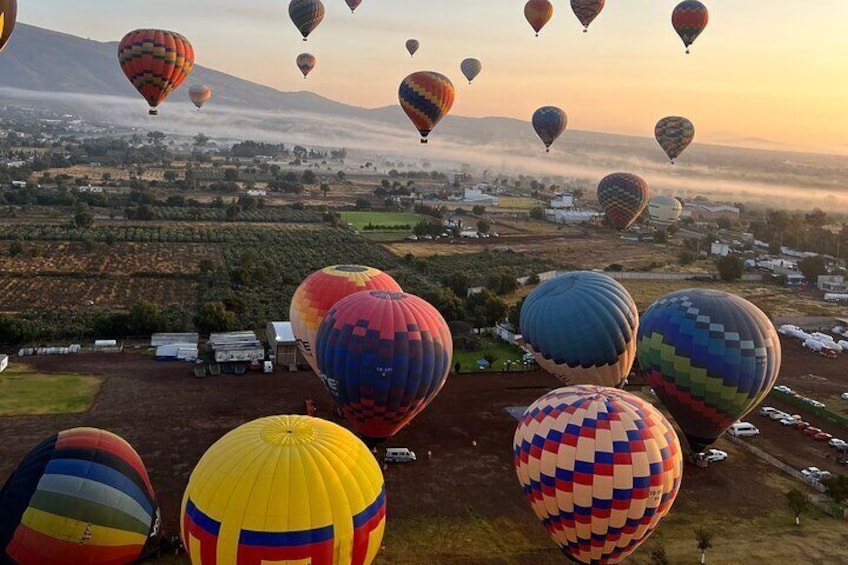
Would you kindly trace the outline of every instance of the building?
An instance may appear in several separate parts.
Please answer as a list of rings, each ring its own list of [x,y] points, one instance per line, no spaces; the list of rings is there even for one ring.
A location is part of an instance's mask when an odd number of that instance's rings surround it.
[[[156,333],[151,336],[150,347],[159,347],[164,345],[181,344],[192,344],[196,347],[199,341],[199,333]]]
[[[211,333],[207,346],[216,363],[248,362],[264,360],[266,350],[253,331],[244,331],[240,332]]]
[[[569,225],[587,224],[595,222],[604,216],[602,213],[584,210],[556,209],[547,209],[545,212],[547,219],[554,222]]]
[[[729,255],[730,251],[730,247],[728,244],[719,242],[713,242],[711,245],[710,254],[714,256],[718,256],[725,257]]]
[[[306,361],[299,349],[293,331],[291,322],[268,322],[266,329],[266,335],[271,359],[275,361],[277,365],[287,368],[290,371],[297,371],[300,366],[308,365]]]
[[[499,206],[499,199],[498,197],[485,194],[480,190],[475,188],[465,188],[462,202],[467,204],[497,207]]]
[[[848,286],[843,275],[819,275],[817,282],[818,289],[826,292],[837,293],[848,293]]]
[[[574,200],[573,193],[569,192],[564,192],[559,196],[551,200],[550,204],[550,208],[555,210],[570,209],[574,207]]]
[[[726,218],[732,221],[739,221],[740,214],[740,210],[733,206],[722,204],[706,204],[690,203],[685,206],[684,211],[689,210],[690,214],[686,217],[691,217],[697,221],[714,221],[720,218]]]

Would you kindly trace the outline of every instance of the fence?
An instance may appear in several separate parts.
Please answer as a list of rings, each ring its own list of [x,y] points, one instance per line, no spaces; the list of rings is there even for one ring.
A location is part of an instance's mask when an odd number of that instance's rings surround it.
[[[829,422],[842,427],[848,430],[848,419],[840,414],[831,411],[824,408],[819,408],[811,405],[799,398],[787,393],[773,389],[770,393],[770,395],[802,409],[815,415]]]

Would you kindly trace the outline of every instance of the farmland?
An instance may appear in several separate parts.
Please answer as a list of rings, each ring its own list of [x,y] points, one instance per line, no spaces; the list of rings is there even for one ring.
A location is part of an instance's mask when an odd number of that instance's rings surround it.
[[[0,375],[0,416],[41,415],[49,414],[82,413],[90,408],[100,388],[102,378],[91,375],[50,373],[42,374],[24,365],[17,364],[9,368]]]
[[[366,238],[375,240],[400,239],[412,233],[412,228],[425,217],[418,214],[407,213],[373,212],[342,212],[342,221],[361,233]]]

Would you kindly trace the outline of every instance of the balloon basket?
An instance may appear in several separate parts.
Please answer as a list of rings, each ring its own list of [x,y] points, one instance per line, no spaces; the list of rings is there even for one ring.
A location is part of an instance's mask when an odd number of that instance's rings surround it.
[[[156,109],[150,109],[147,113],[151,116],[157,116],[158,114],[158,110]]]

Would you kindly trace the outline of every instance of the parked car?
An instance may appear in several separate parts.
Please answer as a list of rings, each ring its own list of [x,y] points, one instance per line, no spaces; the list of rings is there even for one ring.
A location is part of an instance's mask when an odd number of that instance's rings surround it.
[[[774,387],[774,390],[788,394],[790,394],[793,392],[791,388],[787,386],[783,385],[779,385]]]
[[[803,401],[812,406],[818,408],[825,408],[826,406],[825,404],[819,401],[812,399],[808,398],[804,398]]]
[[[807,478],[811,476],[815,476],[820,475],[821,471],[818,467],[810,466],[805,468],[800,471],[803,476]]]
[[[825,432],[821,432],[813,436],[814,440],[819,441],[828,441],[832,439],[833,438],[832,434]]]
[[[770,412],[769,417],[774,420],[791,419],[792,415],[788,414],[788,413],[777,410],[771,413]]]
[[[720,450],[712,448],[703,453],[707,461],[711,463],[727,459],[728,455],[725,451]]]
[[[821,429],[816,427],[810,426],[803,430],[804,435],[814,436],[817,434],[822,432],[822,430]]]
[[[808,482],[823,481],[833,476],[829,471],[824,470],[820,470],[819,468],[811,466],[801,470],[801,473]]]
[[[732,424],[728,430],[729,434],[735,437],[750,437],[758,435],[760,432],[758,428],[749,422],[737,422]]]
[[[806,421],[800,420],[802,421],[795,421],[794,426],[797,430],[804,430],[810,427],[810,423]]]
[[[848,392],[846,392],[841,394],[841,398],[844,400],[848,400]]]
[[[416,461],[416,454],[407,448],[386,448],[385,462],[392,462],[403,463]]]
[[[793,418],[784,418],[780,420],[779,419],[779,423],[785,426],[795,426],[795,425],[798,421],[797,419]]]
[[[842,445],[848,445],[845,441],[839,438],[833,438],[827,443],[832,447],[837,448]]]
[[[764,416],[768,416],[772,413],[778,410],[776,409],[768,406],[764,406],[759,409],[759,414]]]

